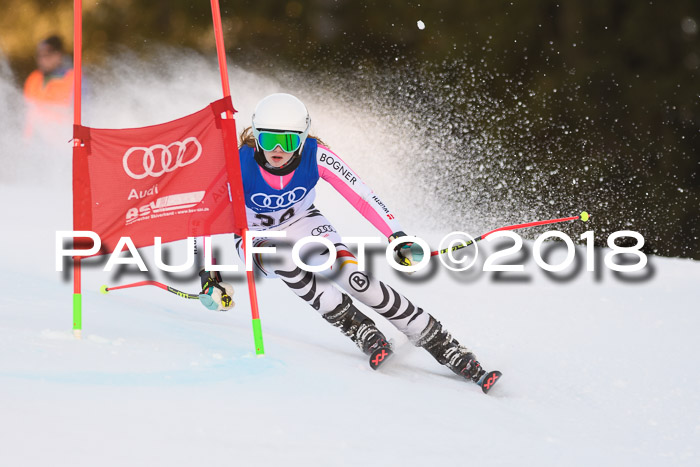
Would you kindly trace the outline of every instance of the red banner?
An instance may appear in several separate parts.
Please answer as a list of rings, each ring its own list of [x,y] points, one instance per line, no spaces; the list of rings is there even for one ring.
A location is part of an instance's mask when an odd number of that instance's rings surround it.
[[[90,230],[99,234],[106,253],[112,251],[120,237],[130,237],[136,247],[152,246],[154,237],[162,237],[163,243],[194,237],[236,232],[240,234],[246,225],[234,120],[220,118],[224,111],[233,109],[229,97],[215,102],[199,112],[164,124],[134,129],[96,129],[80,126],[75,126],[74,137],[82,142],[82,146],[74,148],[74,230]]]

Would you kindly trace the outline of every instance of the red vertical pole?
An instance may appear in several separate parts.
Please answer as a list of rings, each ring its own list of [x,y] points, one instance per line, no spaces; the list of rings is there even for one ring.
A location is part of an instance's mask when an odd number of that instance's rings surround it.
[[[74,0],[74,49],[73,53],[74,67],[74,125],[81,125],[81,92],[82,70],[82,0]]]
[[[219,4],[219,0],[211,0],[212,15],[213,19],[217,53],[218,60],[224,98],[230,96],[230,90],[228,78],[227,65],[223,37],[222,24]],[[226,110],[227,118],[233,118],[232,112]]]
[[[81,125],[81,96],[82,74],[82,0],[74,0],[74,78],[74,127]],[[81,265],[79,256],[73,256],[73,262],[74,282],[73,305],[73,333],[76,338],[80,339],[82,330],[82,306],[81,283]],[[82,141],[80,139],[73,139],[73,152],[82,145]],[[74,249],[76,249],[75,244],[74,240]]]
[[[219,2],[218,0],[211,0],[211,5],[219,67],[223,93],[224,97],[230,97],[230,91],[225,51],[223,37],[223,33]],[[264,349],[257,296],[255,284],[254,275],[252,271],[247,271],[247,278],[251,307],[252,321],[256,351],[256,355],[264,355]],[[233,114],[230,110],[226,110],[226,119],[233,119]],[[248,229],[243,229],[242,233],[244,240]],[[238,153],[236,145],[236,155]]]

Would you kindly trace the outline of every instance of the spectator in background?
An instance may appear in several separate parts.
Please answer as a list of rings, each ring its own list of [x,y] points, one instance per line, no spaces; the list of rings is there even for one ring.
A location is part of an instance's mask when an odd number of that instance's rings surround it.
[[[63,42],[58,36],[53,35],[40,42],[37,48],[37,65],[38,69],[31,73],[25,82],[24,89],[25,98],[32,100],[70,106],[73,86],[73,69],[71,61],[64,53]]]
[[[70,137],[71,132],[70,128],[73,90],[73,71],[72,60],[65,54],[62,40],[57,35],[52,35],[39,43],[37,49],[37,69],[31,73],[25,82],[24,89],[24,95],[28,105],[25,132],[26,137],[33,137],[37,132],[43,139],[52,140],[60,134]]]

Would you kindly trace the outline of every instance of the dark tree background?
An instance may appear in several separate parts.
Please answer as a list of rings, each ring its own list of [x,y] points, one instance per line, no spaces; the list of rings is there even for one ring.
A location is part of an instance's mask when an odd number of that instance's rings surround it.
[[[509,134],[504,151],[527,154],[509,159],[503,170],[517,189],[518,173],[531,163],[545,162],[558,173],[580,173],[581,184],[566,186],[556,177],[541,180],[550,193],[559,189],[572,197],[590,195],[596,215],[627,219],[628,225],[645,233],[647,252],[700,259],[700,86],[698,75],[700,68],[700,2],[693,0],[561,0],[478,1],[474,0],[377,1],[335,0],[280,1],[220,0],[229,57],[257,71],[273,70],[281,65],[309,74],[310,81],[321,72],[330,75],[351,74],[360,69],[374,71],[357,77],[357,81],[387,74],[398,77],[412,69],[417,79],[407,85],[415,98],[408,106],[442,106],[457,115],[468,110],[468,98],[451,99],[453,90],[468,80],[463,69],[476,67],[485,79],[478,83],[492,100],[516,100],[525,110],[498,120],[499,131]],[[150,44],[158,43],[191,48],[210,54],[214,48],[209,1],[201,0],[84,0],[84,53],[87,62],[95,63],[124,48],[147,55]],[[71,43],[72,7],[71,0],[4,0],[0,10],[0,50],[10,61],[19,84],[33,68],[33,54],[36,41],[54,31]]]

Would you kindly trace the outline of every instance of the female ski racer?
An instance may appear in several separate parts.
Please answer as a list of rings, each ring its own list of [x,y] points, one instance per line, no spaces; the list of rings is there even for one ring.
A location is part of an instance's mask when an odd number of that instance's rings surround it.
[[[426,349],[438,362],[464,378],[477,382],[485,372],[473,354],[455,340],[436,319],[387,284],[360,271],[355,257],[341,241],[341,237],[331,223],[314,205],[315,186],[321,178],[329,183],[370,222],[391,241],[406,235],[390,210],[356,174],[352,169],[318,139],[308,135],[311,121],[307,109],[300,100],[290,94],[272,94],[259,101],[252,117],[252,126],[241,134],[240,159],[249,230],[285,230],[287,241],[295,242],[307,236],[324,236],[335,245],[337,256],[330,269],[333,273],[333,279],[342,290],[329,281],[317,280],[316,273],[304,271],[293,262],[288,250],[281,250],[282,243],[273,238],[254,238],[253,246],[278,246],[276,255],[253,255],[257,267],[266,277],[279,277],[292,291],[351,339],[366,355],[375,355],[379,349],[391,349],[385,337],[377,328],[374,321],[354,306],[353,298],[367,305],[405,334],[414,345]],[[203,293],[200,298],[209,309],[227,309],[233,305],[225,291],[232,291],[231,285],[220,282],[220,276],[213,273],[202,272]],[[404,265],[410,265],[414,259],[410,243],[406,242],[397,247],[394,257]],[[317,264],[323,264],[329,252],[325,251],[314,258]],[[243,259],[242,238],[237,238],[236,246]],[[374,369],[381,361],[370,361]],[[306,264],[312,264],[314,259],[305,258]]]

